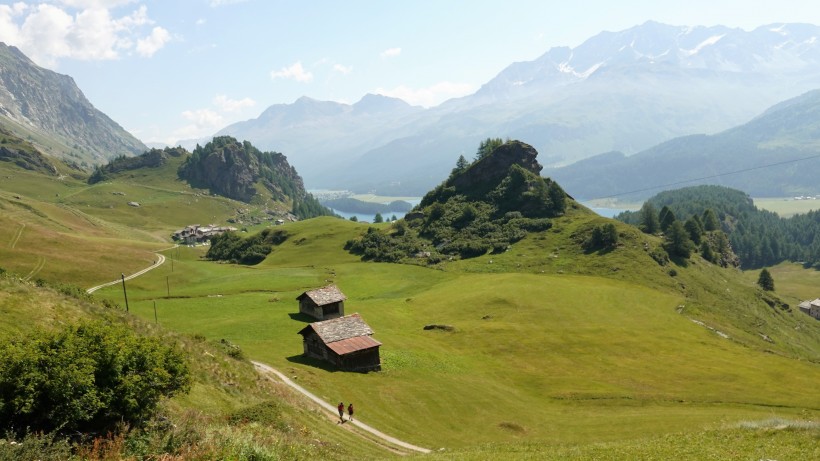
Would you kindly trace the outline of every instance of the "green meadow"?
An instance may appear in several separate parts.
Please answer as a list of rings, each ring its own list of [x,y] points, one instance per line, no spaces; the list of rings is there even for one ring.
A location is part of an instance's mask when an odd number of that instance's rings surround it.
[[[660,266],[648,255],[661,241],[618,222],[619,244],[615,250],[586,252],[581,244],[591,228],[610,222],[575,204],[545,232],[531,234],[504,252],[466,260],[447,260],[433,266],[363,262],[343,249],[345,242],[366,232],[369,225],[326,217],[285,224],[288,239],[255,267],[206,261],[207,246],[172,247],[170,233],[189,224],[224,223],[244,209],[257,214],[259,209],[188,188],[166,170],[155,177],[139,172],[90,186],[71,177],[49,178],[0,164],[0,267],[30,282],[40,279],[88,288],[153,265],[158,251],[167,258],[164,264],[126,283],[129,311],[124,319],[178,335],[191,351],[199,379],[190,394],[170,402],[181,414],[190,409],[212,419],[269,401],[279,401],[288,427],[299,429],[298,443],[330,442],[291,458],[382,459],[393,454],[345,429],[286,388],[256,376],[250,364],[226,362],[210,347],[225,340],[240,347],[245,358],[270,364],[328,402],[355,402],[359,419],[394,437],[434,450],[428,457],[444,459],[816,459],[820,438],[820,323],[796,311],[795,299],[816,297],[816,272],[785,264],[771,269],[779,296],[793,308],[769,307],[769,296],[756,287],[756,273],[720,268],[697,257]],[[345,311],[361,313],[381,343],[382,371],[368,374],[342,373],[318,361],[303,358],[300,331],[307,324],[294,299],[304,291],[335,282],[347,296]],[[25,288],[3,286],[1,334],[12,334],[23,326],[60,323],[85,316],[59,297],[35,297]],[[125,308],[123,288],[119,283],[93,294]],[[258,429],[243,433],[222,428],[227,439],[243,440]],[[429,324],[451,325],[454,331],[423,330]],[[247,226],[250,233],[268,224]]]
[[[361,419],[389,434],[421,446],[470,452],[476,445],[504,451],[520,444],[536,444],[537,451],[602,443],[622,444],[672,433],[699,434],[749,421],[772,419],[815,420],[820,412],[818,328],[798,316],[775,313],[757,300],[754,287],[741,273],[701,263],[679,268],[675,277],[643,255],[638,243],[605,255],[587,254],[570,244],[575,231],[600,219],[577,210],[550,231],[523,240],[506,253],[450,263],[437,267],[360,262],[341,248],[346,240],[364,232],[368,226],[325,217],[284,226],[291,236],[259,266],[247,267],[204,261],[205,247],[171,249],[164,253],[170,260],[162,267],[127,283],[131,313],[153,323],[155,316],[163,327],[238,344],[248,357],[273,365],[328,402],[355,402]],[[294,299],[304,291],[333,282],[347,295],[345,311],[361,313],[382,343],[383,372],[364,374],[340,373],[319,362],[302,358],[300,330],[306,325]],[[767,344],[752,328],[762,320],[771,324],[757,329],[779,340],[796,327],[809,330],[783,344]],[[96,294],[122,304],[122,288],[115,285]],[[455,331],[422,330],[426,324],[451,324]]]

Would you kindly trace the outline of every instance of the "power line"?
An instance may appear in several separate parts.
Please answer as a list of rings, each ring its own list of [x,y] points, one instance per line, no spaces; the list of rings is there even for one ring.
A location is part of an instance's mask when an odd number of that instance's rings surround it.
[[[665,188],[678,185],[726,176],[762,169],[808,160],[820,158],[820,154],[819,154],[807,157],[789,160],[733,171],[697,178],[659,185],[649,187],[616,194],[589,199],[584,201],[598,200],[617,197],[661,188]]]

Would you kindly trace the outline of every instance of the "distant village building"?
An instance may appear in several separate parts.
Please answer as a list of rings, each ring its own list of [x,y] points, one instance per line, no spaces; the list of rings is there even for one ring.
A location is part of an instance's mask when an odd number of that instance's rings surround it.
[[[799,304],[799,309],[803,312],[815,318],[816,319],[820,320],[820,298],[809,301],[804,301]]]
[[[319,320],[323,320],[336,318],[344,316],[344,301],[348,298],[334,285],[330,285],[314,290],[305,292],[296,298],[299,302],[299,311],[303,313]]]
[[[303,338],[304,355],[324,360],[345,371],[354,371],[358,372],[377,371],[381,369],[379,352],[380,342],[372,338],[373,331],[357,313],[351,315],[312,323],[298,332]]]
[[[213,224],[206,226],[201,226],[197,224],[186,226],[184,229],[175,231],[172,236],[175,241],[180,241],[187,244],[201,243],[211,239],[214,236],[230,231],[235,231],[238,229],[234,227],[220,227]]]

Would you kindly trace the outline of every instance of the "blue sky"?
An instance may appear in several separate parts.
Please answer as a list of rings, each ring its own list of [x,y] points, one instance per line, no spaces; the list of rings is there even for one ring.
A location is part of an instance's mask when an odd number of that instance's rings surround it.
[[[256,117],[271,104],[290,103],[304,95],[317,99],[353,103],[369,92],[399,97],[413,104],[430,107],[450,98],[472,93],[512,62],[533,60],[555,46],[576,46],[601,31],[618,31],[652,20],[675,25],[724,25],[749,30],[762,25],[785,22],[820,23],[820,2],[801,0],[760,1],[752,0],[690,0],[685,2],[585,0],[449,0],[335,0],[157,0],[87,0],[0,1],[0,41],[17,46],[40,65],[71,76],[92,103],[144,142],[167,142],[206,136],[234,122]]]

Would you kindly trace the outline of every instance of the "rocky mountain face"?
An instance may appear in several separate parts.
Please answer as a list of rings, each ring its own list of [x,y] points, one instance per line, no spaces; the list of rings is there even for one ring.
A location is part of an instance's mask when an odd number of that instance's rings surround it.
[[[86,98],[71,77],[59,74],[37,66],[16,48],[0,43],[0,123],[24,137],[42,143],[42,150],[49,154],[89,165],[105,163],[109,159],[122,155],[133,156],[146,150],[146,146],[103,113],[96,109]],[[40,136],[53,142],[39,141]]]
[[[8,130],[0,128],[0,161],[12,163],[24,169],[31,171],[36,171],[51,176],[57,176],[59,173],[56,167],[30,143],[18,137]]]
[[[556,47],[535,60],[511,64],[474,94],[425,109],[381,105],[378,117],[357,117],[353,107],[302,99],[290,105],[273,106],[261,118],[226,128],[221,133],[234,134],[266,148],[284,151],[312,187],[346,188],[384,193],[421,194],[446,176],[460,154],[470,155],[481,140],[489,136],[523,140],[537,148],[546,167],[560,167],[604,152],[619,151],[628,156],[675,137],[699,133],[713,134],[746,122],[770,106],[815,88],[820,76],[820,27],[801,24],[775,24],[748,31],[723,27],[681,27],[649,22],[627,30],[601,33],[574,48]],[[268,118],[275,112],[277,123]]]
[[[518,141],[512,141],[504,144],[494,150],[492,154],[476,162],[461,174],[455,176],[448,182],[457,190],[474,189],[474,185],[483,184],[497,185],[505,177],[509,174],[510,168],[514,165],[518,165],[535,175],[539,175],[543,167],[539,163],[536,158],[538,153],[532,146]]]
[[[279,202],[303,200],[307,195],[301,178],[283,154],[272,152],[262,152],[246,141],[242,143],[229,136],[216,137],[203,147],[197,147],[179,170],[179,177],[186,180],[196,187],[206,188],[217,194],[245,202],[269,199]]]

